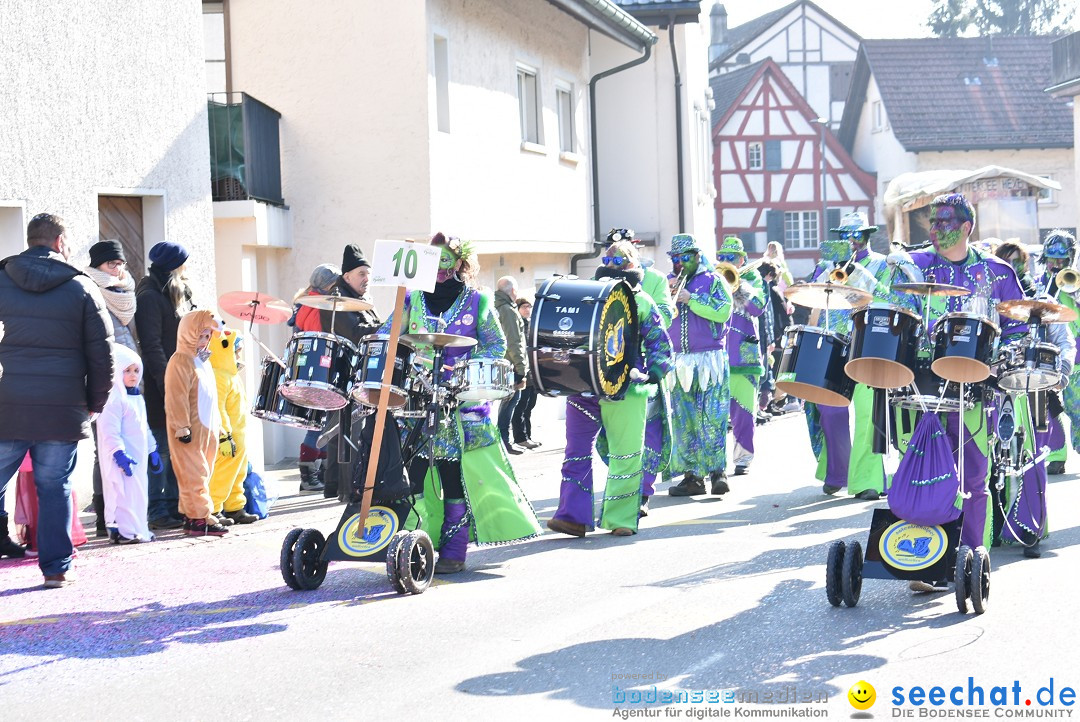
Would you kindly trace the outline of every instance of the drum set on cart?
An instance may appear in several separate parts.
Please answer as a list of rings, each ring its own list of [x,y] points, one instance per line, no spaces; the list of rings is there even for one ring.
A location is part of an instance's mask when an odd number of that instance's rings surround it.
[[[387,334],[365,335],[358,344],[329,332],[298,332],[291,337],[281,358],[266,348],[251,414],[263,420],[299,429],[338,433],[339,460],[348,464],[352,451],[361,451],[354,441],[353,421],[372,424],[381,401],[392,420],[381,446],[394,445],[392,457],[399,484],[385,486],[390,496],[369,507],[366,518],[361,520],[365,488],[349,473],[352,492],[337,527],[329,540],[317,529],[292,529],[284,539],[279,562],[284,582],[294,590],[315,590],[324,580],[330,560],[384,562],[388,578],[397,593],[423,593],[433,580],[435,558],[434,545],[427,533],[416,528],[420,521],[413,508],[412,491],[401,473],[429,443],[428,460],[434,460],[433,446],[438,429],[460,403],[498,400],[513,394],[514,376],[510,363],[502,359],[468,358],[448,368],[442,362],[447,349],[474,347],[477,339],[448,333],[402,334],[393,350]],[[288,318],[292,310],[284,301],[239,291],[219,298],[224,311],[253,323],[278,323]],[[299,304],[331,312],[331,329],[338,313],[369,311],[373,305],[363,300],[339,296],[309,295],[296,300]],[[330,416],[338,412],[337,429],[325,430]],[[382,383],[387,365],[391,366],[389,384]],[[360,466],[364,472],[368,448]]]
[[[891,290],[921,298],[922,315],[895,305],[871,304],[872,293],[834,279],[826,283],[796,284],[785,292],[791,301],[823,313],[824,326],[799,325],[788,328],[775,376],[777,388],[798,398],[823,406],[849,406],[858,382],[874,389],[875,453],[887,453],[890,446],[899,448],[896,425],[913,422],[902,410],[914,412],[915,422],[923,413],[959,413],[973,409],[981,400],[999,491],[1006,476],[1017,479],[1045,458],[1049,450],[1023,454],[1024,440],[1045,429],[1047,392],[1065,384],[1059,348],[1047,340],[1047,325],[1075,320],[1075,311],[1049,300],[1022,299],[998,303],[994,312],[1029,325],[1023,338],[1003,344],[987,300],[960,286],[929,282],[894,283]],[[940,525],[920,526],[899,518],[888,508],[875,509],[865,551],[859,541],[834,541],[827,554],[826,593],[831,605],[854,607],[859,601],[863,578],[915,580],[939,586],[954,582],[957,607],[962,614],[968,612],[968,599],[977,615],[985,611],[988,603],[991,566],[986,548],[960,545],[962,517]],[[929,313],[932,302],[963,296],[968,310],[943,314],[931,328]],[[831,310],[852,310],[850,337],[829,328]],[[965,424],[959,423],[957,471],[963,489]],[[1014,407],[1021,396],[1028,395],[1030,424],[1018,424]]]

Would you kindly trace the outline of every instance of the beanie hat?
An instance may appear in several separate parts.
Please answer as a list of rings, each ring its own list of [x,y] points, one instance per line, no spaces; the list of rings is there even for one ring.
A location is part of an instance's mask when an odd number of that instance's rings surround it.
[[[90,266],[95,268],[109,261],[118,260],[126,262],[126,260],[121,243],[116,240],[109,239],[101,241],[91,246],[89,250],[90,260]]]
[[[164,271],[171,271],[175,270],[184,264],[189,256],[188,250],[179,244],[166,241],[162,241],[154,245],[149,252],[149,259],[153,265]]]
[[[310,277],[309,282],[310,287],[324,293],[328,292],[334,285],[340,275],[340,271],[331,264],[321,264],[314,269]]]
[[[358,245],[350,244],[345,247],[341,267],[342,274],[346,273],[359,267],[366,266],[371,267],[362,250]]]

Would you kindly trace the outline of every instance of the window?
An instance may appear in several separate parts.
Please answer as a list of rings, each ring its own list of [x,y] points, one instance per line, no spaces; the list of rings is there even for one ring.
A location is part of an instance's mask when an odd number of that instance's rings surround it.
[[[818,244],[818,211],[802,211],[798,212],[784,212],[784,248],[794,249],[816,248]]]
[[[1038,205],[1056,205],[1057,202],[1055,196],[1054,189],[1040,188],[1038,191]],[[1039,177],[1049,180],[1053,180],[1053,175],[1040,175]]]
[[[759,142],[747,143],[747,168],[750,170],[759,170],[763,168],[762,153],[762,144]]]
[[[540,104],[538,79],[536,70],[519,64],[517,72],[517,83],[522,142],[538,144],[543,143],[540,115]]]
[[[556,101],[559,129],[559,148],[561,152],[574,152],[573,105],[572,86],[558,85],[556,89]]]
[[[879,132],[887,128],[887,125],[882,101],[878,100],[873,102],[872,107],[872,132]]]
[[[207,93],[224,93],[227,87],[224,18],[224,4],[220,2],[203,2],[202,7],[206,88]]]
[[[846,100],[848,92],[850,86],[851,76],[854,64],[853,62],[845,62],[841,63],[834,63],[829,66],[830,72],[830,101],[843,102]]]
[[[436,98],[437,130],[443,132],[450,132],[449,105],[449,78],[448,55],[448,43],[447,38],[435,35],[433,46],[433,60]]]

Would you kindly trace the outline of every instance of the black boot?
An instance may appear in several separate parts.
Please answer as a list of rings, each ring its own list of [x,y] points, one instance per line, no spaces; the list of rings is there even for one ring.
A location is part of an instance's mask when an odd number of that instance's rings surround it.
[[[8,516],[4,515],[0,517],[0,558],[8,557],[11,558],[21,558],[25,556],[25,549],[13,541],[8,534]]]
[[[109,531],[106,526],[104,515],[105,504],[103,494],[99,493],[94,493],[92,500],[93,509],[95,514],[96,530],[95,534],[97,538],[104,538],[110,536]]]

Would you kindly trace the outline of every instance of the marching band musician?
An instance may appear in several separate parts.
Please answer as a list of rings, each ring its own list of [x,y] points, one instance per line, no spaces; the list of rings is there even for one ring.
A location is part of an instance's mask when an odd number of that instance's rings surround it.
[[[968,240],[976,220],[974,208],[961,193],[938,195],[931,203],[929,236],[934,250],[912,252],[910,258],[927,282],[949,284],[969,289],[971,296],[921,296],[904,294],[920,314],[924,303],[929,303],[930,331],[943,314],[965,310],[992,314],[999,302],[1022,299],[1024,295],[1013,267],[998,258],[968,247]],[[965,433],[961,479],[964,495],[961,543],[973,548],[991,546],[992,530],[989,501],[988,427],[981,398],[975,395],[974,406],[963,414]],[[1001,346],[1022,338],[1029,330],[1025,323],[1001,316]],[[945,425],[946,434],[956,455],[960,437],[960,413],[948,413]],[[935,588],[916,580],[910,587],[916,591],[930,591]]]
[[[754,435],[759,379],[764,373],[759,335],[758,322],[766,307],[763,282],[757,270],[741,271],[746,261],[746,255],[741,239],[728,235],[716,255],[717,262],[733,264],[739,272],[739,280],[733,291],[733,309],[726,341],[729,361],[730,389],[730,420],[734,441],[733,454],[735,465],[734,476],[746,474],[754,456]]]
[[[873,415],[873,390],[866,385],[856,384],[852,400],[854,411],[854,441],[849,434],[849,411],[847,407],[832,407],[806,403],[807,414],[811,422],[811,433],[819,435],[813,446],[822,449],[816,478],[823,481],[823,493],[831,495],[846,487],[848,494],[863,500],[877,500],[884,491],[885,474],[882,454],[873,453],[874,420]],[[868,248],[869,238],[879,227],[869,225],[865,212],[855,212],[844,215],[838,227],[829,229],[839,237],[821,245],[822,261],[813,274],[812,282],[825,282],[836,268],[842,268],[847,274],[846,283],[873,293],[875,301],[887,302],[889,298],[889,280],[891,273],[884,256]],[[829,329],[834,332],[850,336],[852,315],[850,310],[829,311]]]
[[[726,479],[726,442],[729,407],[729,372],[725,338],[733,307],[731,291],[721,276],[714,273],[693,236],[686,234],[673,236],[670,253],[674,276],[681,287],[675,297],[677,313],[670,332],[675,358],[672,391],[672,417],[679,421],[674,425],[674,439],[670,469],[675,473],[684,473],[682,481],[668,490],[671,496],[692,496],[706,493],[703,477],[710,476],[712,494],[720,495],[729,491]]]
[[[1058,228],[1048,233],[1043,245],[1042,258],[1046,270],[1039,283],[1040,288],[1049,288],[1056,302],[1075,311],[1080,311],[1074,292],[1065,292],[1050,286],[1050,279],[1066,268],[1075,267],[1077,250],[1075,236]],[[1075,452],[1080,452],[1080,369],[1073,363],[1069,383],[1062,391],[1062,406],[1070,421],[1071,446]],[[1062,417],[1058,415],[1050,421],[1060,429],[1061,443],[1060,453],[1052,444],[1051,455],[1048,459],[1048,473],[1052,475],[1063,474],[1067,449],[1065,445]],[[1070,322],[1067,326],[1074,339],[1080,334],[1080,320]],[[1062,360],[1074,362],[1075,358],[1066,359],[1063,355]]]
[[[530,538],[540,533],[540,526],[528,501],[518,485],[502,446],[489,402],[464,402],[453,411],[448,422],[440,426],[434,442],[435,463],[431,466],[427,443],[422,447],[409,472],[412,487],[424,489],[414,508],[421,520],[421,528],[430,535],[440,553],[434,571],[438,574],[456,573],[464,570],[468,541],[491,545]],[[476,252],[469,242],[437,232],[430,244],[440,247],[441,258],[434,292],[412,291],[406,300],[402,325],[404,333],[447,333],[474,338],[479,342],[472,348],[446,348],[443,369],[432,371],[444,383],[449,377],[449,367],[470,357],[500,359],[505,355],[506,343],[491,296],[476,289],[473,285],[479,268]],[[385,322],[379,333],[389,334],[392,319]],[[417,349],[419,355],[430,357],[430,351]]]
[[[553,531],[581,537],[594,527],[592,458],[594,445],[602,426],[607,439],[608,473],[599,519],[599,527],[611,530],[613,536],[629,536],[637,532],[641,502],[643,447],[645,441],[647,403],[650,394],[671,370],[672,348],[661,316],[651,297],[640,287],[644,274],[635,248],[628,240],[619,240],[609,246],[596,273],[597,278],[620,278],[627,281],[634,290],[642,349],[636,353],[635,369],[648,383],[632,381],[622,399],[614,400],[577,395],[567,398],[566,421],[566,442],[558,509],[546,525]]]

